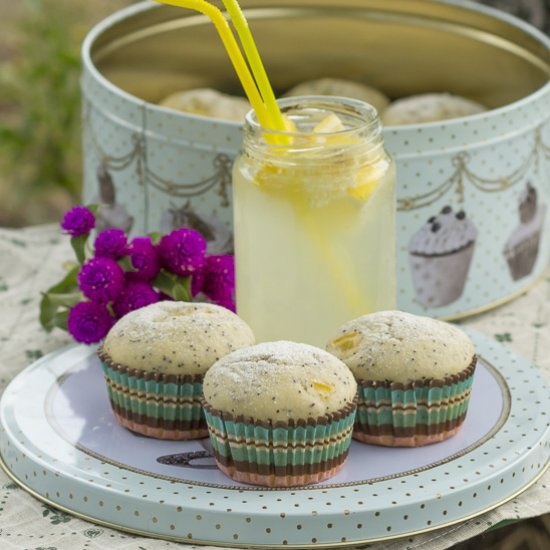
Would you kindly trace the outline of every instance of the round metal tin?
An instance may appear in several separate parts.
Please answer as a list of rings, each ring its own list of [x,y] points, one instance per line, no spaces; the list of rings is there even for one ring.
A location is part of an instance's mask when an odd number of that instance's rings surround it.
[[[550,39],[520,20],[493,9],[470,2],[422,0],[278,0],[276,9],[256,0],[244,0],[243,4],[274,87],[281,93],[297,82],[327,76],[354,80],[378,87],[393,98],[425,92],[450,92],[473,98],[491,109],[478,115],[428,124],[390,127],[385,130],[385,143],[397,162],[398,305],[404,311],[452,319],[490,308],[521,293],[537,278],[550,260],[550,187]],[[84,167],[84,200],[108,205],[100,214],[99,227],[116,226],[141,234],[154,230],[166,231],[184,225],[208,229],[212,254],[232,251],[231,163],[242,147],[241,125],[173,111],[156,105],[165,96],[177,90],[211,87],[230,93],[241,93],[232,69],[213,27],[204,17],[187,10],[142,3],[112,15],[92,30],[83,45]],[[446,207],[469,220],[477,233],[468,249],[418,256],[412,246],[413,237]],[[536,212],[528,222],[520,204],[531,187],[537,194]]]
[[[207,439],[193,442],[168,442],[139,437],[117,425],[111,413],[99,365],[93,348],[71,346],[45,357],[21,373],[6,390],[0,404],[0,454],[5,470],[20,484],[37,497],[80,516],[106,525],[161,538],[218,545],[286,547],[351,545],[418,533],[459,522],[488,510],[512,498],[534,482],[545,470],[549,459],[550,435],[548,417],[550,394],[536,367],[493,341],[471,333],[481,358],[477,369],[468,416],[460,433],[445,442],[417,449],[381,448],[354,442],[342,473],[321,484],[286,490],[243,485],[228,479],[213,466]]]

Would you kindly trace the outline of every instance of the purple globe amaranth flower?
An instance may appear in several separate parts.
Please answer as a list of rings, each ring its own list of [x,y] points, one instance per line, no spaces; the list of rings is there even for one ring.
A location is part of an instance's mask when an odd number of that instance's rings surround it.
[[[234,260],[233,256],[227,255],[221,255],[217,256],[211,256],[207,257],[203,271],[204,273],[204,282],[202,290],[206,296],[215,301],[225,301],[233,297],[235,289],[235,277]]]
[[[75,237],[89,233],[95,226],[96,219],[93,213],[87,208],[78,204],[65,214],[61,223],[61,227],[65,232],[73,237]]]
[[[126,273],[128,280],[136,280],[151,281],[158,275],[160,268],[160,264],[158,256],[150,237],[136,237],[131,242],[127,250],[130,261],[135,271]]]
[[[68,331],[77,342],[88,344],[99,342],[106,336],[113,324],[114,320],[110,315],[105,305],[94,302],[80,302],[70,309],[68,320]]]
[[[192,275],[202,268],[205,262],[206,242],[202,235],[197,230],[186,228],[180,228],[167,235],[163,236],[157,248],[162,265],[169,271],[175,274],[182,276]]]
[[[125,284],[124,273],[119,265],[113,260],[109,258],[92,258],[85,263],[81,268],[77,277],[80,289],[87,298],[96,302],[105,304],[118,298],[119,294],[123,291]]]
[[[191,291],[192,297],[197,296],[203,289],[205,277],[204,279],[204,273],[203,269],[199,269],[192,275],[191,280]]]
[[[127,243],[127,237],[124,231],[120,229],[111,228],[100,232],[97,236],[94,243],[95,253],[94,251],[95,257],[102,257],[114,259],[116,260],[125,254]]]
[[[219,300],[215,300],[216,305],[218,305],[226,308],[235,313],[236,311],[236,306],[234,298],[232,296],[228,296],[223,298]]]
[[[138,281],[130,281],[123,292],[113,304],[113,310],[118,319],[122,317],[131,311],[138,309],[159,301],[160,297],[159,293],[154,290],[148,282]]]

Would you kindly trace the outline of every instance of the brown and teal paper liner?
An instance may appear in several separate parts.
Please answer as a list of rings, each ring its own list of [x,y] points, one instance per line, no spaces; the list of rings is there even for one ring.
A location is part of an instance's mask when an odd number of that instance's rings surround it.
[[[218,467],[228,476],[238,481],[274,487],[290,487],[319,482],[336,474],[343,465],[348,454],[356,411],[356,401],[334,413],[315,419],[291,420],[287,422],[264,422],[241,416],[233,416],[227,413],[213,409],[207,403],[203,403],[211,442]]]
[[[160,439],[180,440],[204,438],[208,433],[201,403],[203,375],[169,375],[135,369],[115,364],[100,349],[99,354],[113,412],[120,424],[133,431],[143,435]]]
[[[358,440],[367,443],[386,446],[414,447],[442,441],[455,434],[459,429],[465,418],[469,402],[476,362],[476,357],[465,370],[444,379],[420,380],[404,384],[387,382],[358,380],[358,406],[353,437]]]

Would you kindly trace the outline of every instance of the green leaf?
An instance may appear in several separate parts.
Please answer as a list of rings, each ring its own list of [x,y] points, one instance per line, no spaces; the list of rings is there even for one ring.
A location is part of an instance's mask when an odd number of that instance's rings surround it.
[[[110,316],[116,319],[117,317],[117,316],[114,311],[112,302],[109,302],[106,306]]]
[[[188,299],[185,301],[192,301],[191,284],[191,276],[189,276],[182,278],[180,276],[179,280],[180,284],[183,284],[188,295]]]
[[[71,238],[71,245],[74,251],[78,261],[81,265],[85,262],[86,258],[86,245],[89,235],[90,234],[84,234]]]
[[[162,234],[158,232],[151,232],[146,235],[150,237],[153,244],[156,245],[159,243],[162,237]]]
[[[39,320],[41,325],[47,332],[51,332],[54,328],[53,319],[55,315],[57,308],[56,306],[52,304],[49,294],[43,294],[43,296],[40,304],[39,315]]]
[[[78,290],[77,281],[77,277],[80,267],[78,265],[72,267],[65,277],[58,283],[50,288],[47,292],[42,295],[42,299],[40,303],[39,319],[42,326],[48,333],[57,326],[55,323],[55,317],[60,307],[69,307],[77,303],[83,298]]]
[[[56,312],[56,313],[53,318],[53,325],[57,328],[59,328],[66,331],[68,330],[67,325],[68,323],[69,309],[60,312]]]
[[[122,269],[126,272],[132,272],[137,271],[132,264],[129,256],[123,256],[117,262]]]
[[[192,297],[190,287],[190,277],[181,277],[167,271],[161,270],[156,278],[152,283],[154,287],[168,295],[173,299],[179,301],[191,301]]]
[[[46,294],[56,294],[69,293],[74,291],[78,289],[77,276],[80,269],[80,265],[75,265],[73,264],[68,271],[64,278],[58,283],[49,288],[46,292]]]
[[[83,297],[82,293],[78,291],[79,292],[65,293],[61,294],[51,293],[48,294],[50,299],[51,304],[57,306],[57,307],[61,306],[70,308],[82,301]]]
[[[185,284],[179,282],[174,285],[173,292],[173,298],[177,301],[183,301],[187,302],[191,301],[191,296],[189,291]]]
[[[159,273],[152,283],[152,285],[160,291],[170,295],[171,297],[171,292],[175,283],[175,278],[176,276],[162,269],[159,272]]]
[[[93,216],[97,215],[103,206],[102,204],[94,203],[86,205],[85,205],[87,209],[88,209],[95,215]]]

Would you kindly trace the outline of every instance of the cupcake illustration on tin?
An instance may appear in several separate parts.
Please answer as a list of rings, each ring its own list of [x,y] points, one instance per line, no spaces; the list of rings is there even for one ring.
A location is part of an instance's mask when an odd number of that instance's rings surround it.
[[[97,221],[96,228],[99,231],[109,228],[118,228],[123,230],[128,233],[133,226],[134,218],[128,214],[125,206],[116,202],[116,191],[112,176],[104,165],[99,165],[97,172],[97,176],[99,187],[99,196],[97,200],[102,206],[97,216]]]
[[[512,232],[505,245],[503,253],[508,265],[512,279],[516,281],[531,274],[538,256],[540,240],[546,212],[546,205],[538,203],[537,191],[529,182],[519,198],[519,211],[520,223]]]
[[[409,243],[410,265],[417,302],[427,308],[443,307],[459,299],[463,292],[471,261],[478,232],[473,222],[468,219],[464,211],[454,212],[450,206],[444,206],[439,215],[431,217],[423,227],[413,235]]]

